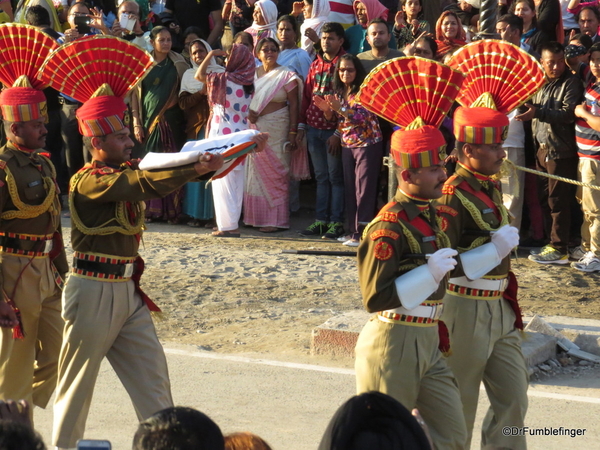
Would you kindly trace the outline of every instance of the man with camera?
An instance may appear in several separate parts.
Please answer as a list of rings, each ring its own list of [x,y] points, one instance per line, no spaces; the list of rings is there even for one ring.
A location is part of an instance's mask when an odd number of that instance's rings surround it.
[[[111,34],[128,41],[149,52],[153,50],[148,37],[150,32],[144,30],[140,23],[140,7],[135,1],[129,0],[125,0],[120,5],[117,13],[117,17],[111,30]]]

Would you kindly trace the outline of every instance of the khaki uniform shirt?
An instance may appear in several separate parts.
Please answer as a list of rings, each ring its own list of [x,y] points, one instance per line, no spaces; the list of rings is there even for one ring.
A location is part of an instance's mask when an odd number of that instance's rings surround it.
[[[489,242],[491,238],[486,228],[480,225],[486,223],[490,229],[496,230],[505,224],[501,220],[503,211],[507,218],[507,213],[502,201],[502,195],[498,186],[492,181],[482,181],[476,177],[474,173],[459,164],[454,175],[447,180],[443,189],[444,194],[436,203],[437,210],[442,219],[442,229],[450,239],[452,248],[456,248],[461,253]],[[499,265],[490,271],[487,275],[492,276],[506,276],[510,268],[510,256],[506,256]],[[460,262],[452,273],[452,277],[459,277],[464,275]],[[460,186],[464,182],[468,183],[469,189],[464,185]],[[459,196],[463,196],[467,200],[461,200]],[[481,199],[488,198],[487,202]]]
[[[8,212],[20,210],[17,205],[21,202],[26,205],[42,205],[49,194],[49,189],[44,182],[44,177],[49,177],[56,187],[56,191],[50,207],[47,211],[30,218],[0,218],[0,233],[13,233],[21,235],[30,235],[39,237],[52,235],[57,231],[61,232],[60,219],[61,207],[59,197],[59,191],[53,173],[53,166],[49,159],[39,154],[39,150],[29,152],[19,149],[10,142],[0,149],[0,215],[4,216]],[[68,271],[68,266],[64,248],[53,261],[58,272],[63,275]],[[32,240],[19,240],[20,248],[25,251],[31,251],[36,243]],[[9,172],[12,176],[17,191],[11,193],[10,184],[7,178]],[[0,289],[2,286],[2,276],[0,271]],[[17,198],[12,198],[15,193]]]
[[[130,224],[134,224],[144,210],[143,201],[163,197],[190,181],[199,177],[192,164],[173,169],[148,171],[134,170],[126,165],[119,168],[110,167],[101,162],[95,161],[86,166],[71,179],[71,204],[75,210],[75,214],[72,213],[73,226],[71,235],[73,250],[80,252],[118,256],[126,258],[138,256],[139,234],[124,234],[117,232],[104,235],[87,234],[77,227],[76,221],[80,220],[86,228],[101,228],[118,225],[116,218],[117,208],[125,208]]]
[[[432,253],[440,248],[440,242],[436,240],[435,233],[440,231],[436,221],[430,219],[436,216],[434,207],[430,205],[427,213],[423,213],[415,203],[398,189],[393,201],[381,210],[376,218],[368,225],[363,234],[363,239],[358,249],[358,263],[359,281],[364,305],[368,312],[375,312],[399,307],[401,306],[394,282],[401,275],[426,262],[424,257],[418,258],[406,256],[415,253]],[[443,297],[446,289],[446,281],[442,281],[437,290],[424,303],[438,304]],[[419,219],[425,220],[433,232],[426,235],[415,225]],[[406,232],[414,237],[420,248],[416,251],[410,247]]]

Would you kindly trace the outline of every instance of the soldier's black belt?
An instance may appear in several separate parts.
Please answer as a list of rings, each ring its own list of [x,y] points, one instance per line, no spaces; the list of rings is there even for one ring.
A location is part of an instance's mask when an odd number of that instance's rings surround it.
[[[21,251],[46,253],[49,252],[48,246],[47,242],[52,240],[36,240],[36,241],[20,239],[15,237],[0,236],[0,247],[17,251]],[[24,246],[23,243],[28,243]]]
[[[73,268],[91,272],[99,273],[107,275],[112,275],[122,277],[130,277],[132,274],[132,263],[126,264],[113,264],[94,261],[89,261],[76,258],[73,258]]]

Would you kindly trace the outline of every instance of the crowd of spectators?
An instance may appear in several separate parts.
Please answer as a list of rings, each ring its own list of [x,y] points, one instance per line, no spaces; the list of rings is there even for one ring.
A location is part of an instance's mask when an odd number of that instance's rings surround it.
[[[473,0],[432,2],[427,0],[304,0],[300,2],[264,0],[140,0],[79,2],[39,0],[12,2],[3,0],[0,20],[28,23],[39,28],[63,45],[94,33],[123,37],[150,52],[157,64],[130,97],[131,129],[135,141],[134,158],[150,152],[179,152],[185,142],[251,129],[270,132],[267,151],[249,155],[245,162],[219,181],[191,183],[164,199],[147,203],[146,220],[212,228],[214,237],[239,237],[240,221],[267,234],[290,228],[290,215],[299,209],[300,191],[310,184],[300,182],[312,176],[316,187],[314,222],[300,233],[305,236],[336,239],[351,247],[358,244],[362,230],[386,200],[387,167],[382,164],[394,125],[375,117],[354,102],[361,82],[378,64],[407,54],[445,62],[477,34],[481,2]],[[500,0],[497,7],[497,37],[521,47],[542,64],[549,83],[524,107],[510,113],[510,127],[505,145],[510,161],[551,174],[593,182],[595,161],[599,159],[600,132],[596,131],[596,77],[592,47],[598,40],[599,16],[597,1],[563,0]],[[600,272],[600,251],[594,243],[597,218],[595,191],[519,171],[504,178],[505,202],[522,234],[522,246],[533,248],[532,261],[565,264],[575,258],[574,268]],[[75,116],[79,102],[47,88],[49,118],[47,147],[57,168],[59,186],[66,193],[69,178],[90,159],[82,144]]]

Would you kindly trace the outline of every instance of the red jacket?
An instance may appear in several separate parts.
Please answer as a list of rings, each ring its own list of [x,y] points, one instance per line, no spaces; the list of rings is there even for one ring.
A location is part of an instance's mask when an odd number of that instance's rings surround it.
[[[316,58],[312,63],[305,81],[299,120],[299,128],[305,128],[305,124],[317,129],[329,130],[337,128],[337,119],[334,115],[334,120],[330,121],[326,120],[323,113],[314,103],[313,99],[314,95],[323,96],[329,94],[333,94],[333,78],[335,67],[340,56],[346,53],[344,49],[340,49],[340,51],[332,61],[328,61],[324,59],[321,52],[318,53]]]

